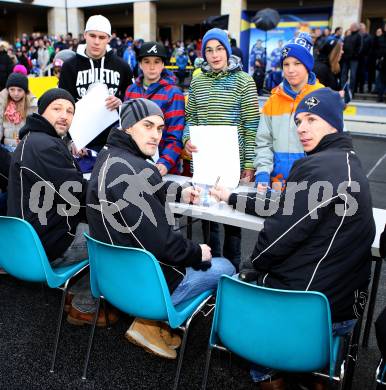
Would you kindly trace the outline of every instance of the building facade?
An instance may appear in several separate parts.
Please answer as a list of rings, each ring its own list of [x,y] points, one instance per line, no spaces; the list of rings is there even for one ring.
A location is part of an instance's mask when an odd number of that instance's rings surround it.
[[[82,33],[87,18],[94,14],[102,14],[110,19],[114,31],[119,35],[125,33],[136,38],[142,38],[146,40],[163,39],[177,40],[192,39],[202,36],[202,22],[211,16],[222,15],[229,15],[228,30],[238,41],[242,27],[241,14],[243,10],[257,11],[264,8],[273,7],[278,10],[295,12],[301,9],[314,9],[327,8],[331,10],[331,19],[330,24],[332,28],[340,26],[346,30],[353,21],[364,21],[372,31],[386,22],[386,1],[380,2],[376,0],[279,0],[273,4],[267,0],[160,0],[156,1],[128,0],[124,1],[120,0],[8,0],[0,2],[0,37],[11,40],[25,32],[40,32],[52,35],[61,34],[72,32],[74,36]]]

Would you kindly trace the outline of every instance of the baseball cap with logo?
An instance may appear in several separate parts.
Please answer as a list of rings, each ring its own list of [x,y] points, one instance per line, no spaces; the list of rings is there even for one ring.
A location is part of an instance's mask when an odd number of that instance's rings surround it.
[[[167,57],[166,51],[164,46],[160,43],[151,41],[152,42],[146,42],[142,45],[138,56],[139,60],[140,60],[145,57],[159,57],[163,59],[165,61]]]

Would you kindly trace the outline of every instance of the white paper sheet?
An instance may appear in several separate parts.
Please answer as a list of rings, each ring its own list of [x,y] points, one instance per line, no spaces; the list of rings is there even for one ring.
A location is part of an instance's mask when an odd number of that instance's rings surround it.
[[[109,111],[105,105],[105,100],[109,95],[109,93],[106,85],[101,83],[95,83],[85,96],[76,103],[76,108],[74,117],[69,132],[77,148],[80,149],[84,147],[101,133],[105,129],[119,119],[119,116],[117,110]]]
[[[240,166],[239,147],[237,130],[237,126],[190,126],[191,143],[198,148],[198,152],[193,153],[193,166],[194,172],[193,177],[193,181],[199,184],[206,184],[212,187],[216,182],[220,176],[219,185],[234,189],[238,186],[240,177]]]

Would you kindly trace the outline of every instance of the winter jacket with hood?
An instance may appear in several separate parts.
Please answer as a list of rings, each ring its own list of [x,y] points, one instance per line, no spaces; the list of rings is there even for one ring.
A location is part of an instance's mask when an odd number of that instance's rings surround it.
[[[5,89],[0,92],[0,142],[4,144],[16,147],[16,137],[19,136],[19,132],[26,122],[24,119],[19,124],[15,124],[10,122],[4,117],[4,113],[7,107],[6,108],[8,97],[8,91],[9,90]],[[29,102],[29,108],[26,114],[26,116],[30,115],[37,112],[37,100],[33,94],[29,93],[25,95]]]
[[[33,226],[41,240],[49,260],[53,260],[61,256],[71,244],[78,224],[84,216],[85,197],[87,184],[62,138],[58,136],[53,126],[42,115],[34,114],[27,118],[26,124],[20,132],[21,140],[12,156],[8,186],[8,215],[24,219]]]
[[[164,114],[165,122],[165,126],[159,148],[159,158],[157,162],[166,166],[169,173],[174,173],[178,172],[177,165],[182,149],[182,137],[185,124],[185,103],[183,94],[179,88],[175,85],[175,76],[169,71],[164,69],[161,74],[161,80],[148,86],[146,90],[143,87],[143,75],[137,78],[136,82],[127,88],[125,100],[140,98],[150,99],[160,107]]]
[[[298,159],[304,157],[304,149],[297,136],[296,127],[294,120],[294,114],[299,103],[306,95],[315,90],[324,87],[316,79],[315,75],[311,72],[309,76],[309,80],[300,93],[296,94],[291,91],[288,83],[285,79],[280,85],[273,89],[270,97],[264,105],[261,118],[255,140],[256,142],[254,166],[256,170],[256,182],[265,183],[280,182],[284,184],[291,169],[293,163]]]
[[[113,129],[109,135],[107,144],[99,154],[90,179],[87,194],[87,219],[89,223],[91,236],[103,242],[115,245],[137,247],[150,251],[160,263],[171,293],[184,277],[186,267],[191,266],[200,269],[209,262],[202,262],[202,251],[199,245],[183,237],[182,233],[174,231],[167,218],[166,200],[169,195],[178,201],[182,188],[175,183],[164,183],[157,168],[146,159],[150,158],[142,153],[130,135],[121,130]]]
[[[367,287],[370,279],[371,263],[371,248],[375,234],[375,230],[369,184],[360,162],[353,149],[351,137],[343,133],[334,133],[324,137],[316,148],[305,157],[296,161],[291,170],[285,190],[278,199],[266,198],[261,194],[231,194],[229,203],[240,210],[244,209],[249,213],[268,217],[260,234],[251,258],[253,265],[259,274],[260,283],[268,287],[280,289],[317,291],[324,293],[329,300],[334,322],[358,318],[362,315],[367,299]]]
[[[125,92],[127,88],[132,82],[132,72],[129,65],[121,58],[115,55],[108,45],[106,55],[99,60],[94,60],[88,57],[86,53],[86,45],[79,45],[76,56],[64,62],[61,72],[58,87],[67,90],[73,96],[76,101],[82,98],[87,92],[90,85],[96,82],[101,82],[105,84],[109,90],[110,95],[114,95],[123,101]],[[106,130],[92,142],[92,145],[104,146],[110,129]]]
[[[231,55],[227,70],[216,73],[212,71],[208,63],[204,62],[201,69],[203,73],[193,78],[189,90],[189,97],[186,112],[186,124],[183,137],[184,145],[190,138],[189,126],[193,126],[202,125],[206,126],[215,125],[222,125],[237,126],[238,134],[240,161],[240,166],[241,170],[248,169],[253,169],[254,151],[256,132],[259,125],[259,110],[256,87],[254,81],[251,76],[242,71],[242,66],[239,58]],[[214,154],[213,158],[217,158]]]

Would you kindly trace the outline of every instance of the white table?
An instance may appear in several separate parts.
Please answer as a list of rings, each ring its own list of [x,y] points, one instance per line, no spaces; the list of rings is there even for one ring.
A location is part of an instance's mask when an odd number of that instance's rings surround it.
[[[264,222],[264,218],[248,215],[235,210],[230,206],[222,202],[222,203],[208,207],[184,204],[180,203],[169,203],[172,213],[181,214],[185,216],[197,218],[204,220],[226,224],[257,231],[263,230]],[[380,236],[384,229],[386,222],[386,210],[383,209],[373,208],[373,212],[376,228],[376,235],[371,249],[372,259],[375,263],[374,272],[372,279],[372,283],[370,295],[368,303],[367,316],[362,342],[363,346],[367,346],[369,336],[371,329],[372,322],[376,300],[377,293],[381,272],[383,259],[380,257],[379,248]],[[167,175],[165,179],[174,181],[183,184],[191,179],[186,177],[173,175]],[[238,190],[248,190],[248,188],[239,187]]]
[[[208,207],[184,204],[185,203],[169,203],[172,212],[178,214],[182,214],[182,215],[239,227],[251,230],[260,231],[264,225],[264,218],[254,216],[245,214],[233,209],[232,207],[222,202]],[[373,213],[376,226],[376,235],[372,247],[372,256],[380,258],[379,245],[380,236],[384,229],[386,221],[386,210],[383,209],[373,208]],[[170,180],[179,183],[181,185],[192,179],[187,177],[174,175],[166,175],[166,180]],[[240,186],[236,191],[241,191],[250,189],[248,186]]]

